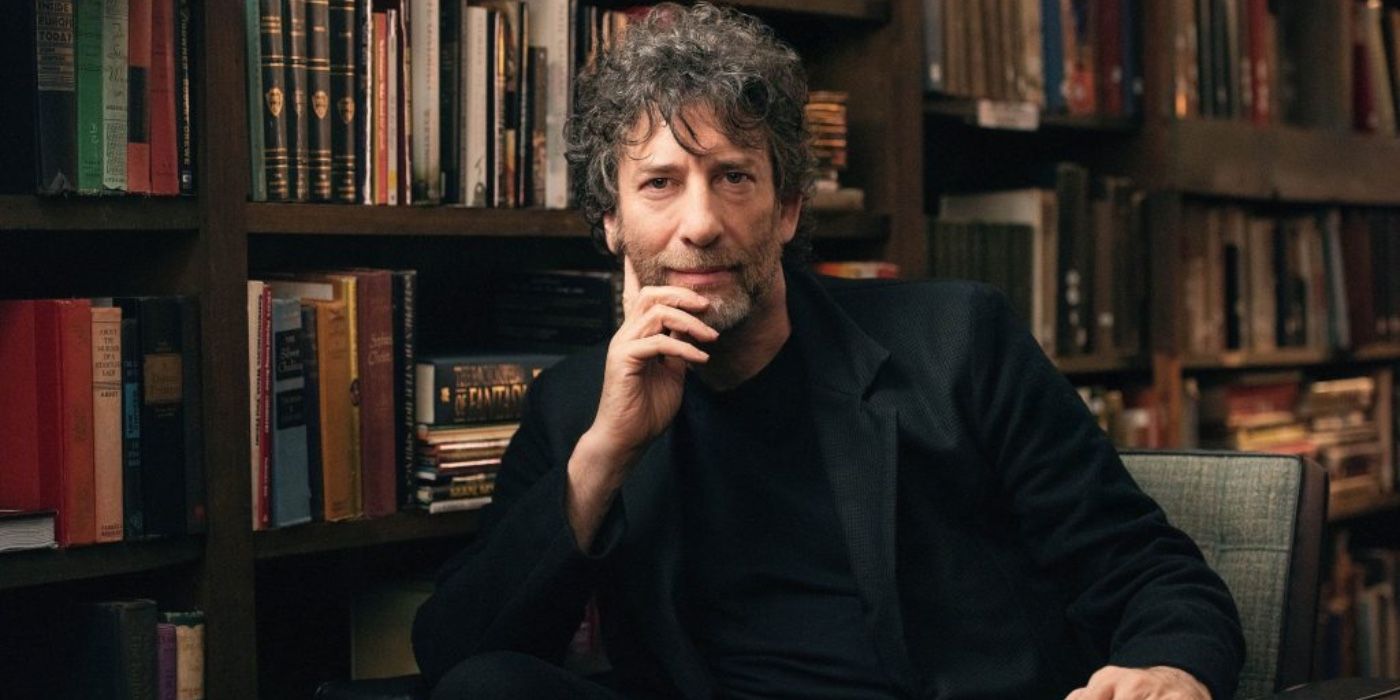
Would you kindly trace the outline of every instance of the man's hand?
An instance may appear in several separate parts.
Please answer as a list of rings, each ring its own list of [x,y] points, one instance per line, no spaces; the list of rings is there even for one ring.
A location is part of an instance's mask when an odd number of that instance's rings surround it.
[[[1183,670],[1167,666],[1159,666],[1142,669],[1107,666],[1093,674],[1086,686],[1070,693],[1065,700],[1212,700],[1208,691],[1195,677]]]
[[[580,438],[569,464],[568,516],[581,548],[587,550],[607,508],[628,470],[651,442],[668,428],[680,408],[687,363],[704,364],[710,357],[692,342],[714,342],[720,334],[694,316],[708,308],[709,300],[692,290],[680,287],[662,286],[641,288],[629,301],[625,320],[609,344],[599,405],[592,427]]]

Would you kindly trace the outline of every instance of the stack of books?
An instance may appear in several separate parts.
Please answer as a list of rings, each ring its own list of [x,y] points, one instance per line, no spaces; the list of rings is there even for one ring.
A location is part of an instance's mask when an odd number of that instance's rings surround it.
[[[805,110],[807,127],[811,134],[813,152],[817,159],[817,176],[810,204],[814,209],[859,210],[864,208],[863,191],[857,188],[841,187],[840,174],[848,166],[848,142],[847,93],[839,91],[811,91]]]

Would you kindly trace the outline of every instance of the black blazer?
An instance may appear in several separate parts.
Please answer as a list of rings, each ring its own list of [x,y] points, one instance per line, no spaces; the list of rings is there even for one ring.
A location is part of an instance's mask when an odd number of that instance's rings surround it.
[[[869,629],[883,667],[902,696],[950,698],[1063,697],[1105,662],[1126,666],[1173,665],[1194,673],[1218,699],[1232,696],[1244,655],[1238,614],[1223,582],[1203,563],[1198,550],[1135,485],[1074,389],[1061,377],[998,293],[982,285],[957,282],[841,282],[786,270],[793,337],[808,365],[821,460],[827,470]],[[564,360],[532,385],[525,420],[505,457],[480,538],[443,568],[436,593],[418,612],[413,637],[420,668],[433,683],[463,658],[491,650],[515,650],[559,661],[591,595],[598,595],[604,639],[618,678],[628,688],[699,699],[713,694],[707,672],[680,625],[675,601],[680,539],[669,431],[653,444],[625,483],[588,553],[579,550],[564,512],[565,468],[576,440],[591,424],[597,406],[606,347]]]

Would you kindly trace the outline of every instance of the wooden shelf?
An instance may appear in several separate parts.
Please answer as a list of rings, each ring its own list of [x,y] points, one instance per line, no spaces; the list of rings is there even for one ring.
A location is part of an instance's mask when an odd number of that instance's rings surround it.
[[[1342,521],[1394,510],[1400,509],[1400,494],[1391,493],[1381,495],[1372,500],[1361,502],[1350,502],[1334,509],[1329,502],[1328,522],[1335,522]]]
[[[1173,121],[1144,127],[1145,166],[1137,169],[1145,187],[1202,195],[1283,201],[1369,205],[1400,205],[1400,139],[1349,132],[1333,132],[1279,125],[1257,126],[1246,122],[1202,119]]]
[[[1070,115],[1049,115],[1041,113],[1039,117],[1039,128],[1043,130],[1050,129],[1131,134],[1140,129],[1140,122],[1135,119],[1121,117]],[[928,97],[924,103],[924,112],[926,116],[954,119],[974,126],[978,126],[978,100],[970,98]]]
[[[86,197],[42,197],[34,195],[0,195],[0,231],[16,230],[117,231],[173,231],[198,229],[199,217],[196,200],[189,198],[158,198],[134,196]]]
[[[0,554],[0,590],[4,590],[69,581],[148,571],[197,562],[203,555],[204,543],[201,537],[183,537],[171,539],[136,542],[122,542],[53,550],[37,550]]]
[[[267,559],[435,538],[452,537],[464,538],[476,532],[480,512],[475,510],[431,515],[420,512],[401,512],[381,518],[330,523],[313,523],[257,532],[254,536],[254,546],[257,559]]]
[[[729,5],[746,12],[777,12],[795,15],[866,21],[877,23],[887,22],[891,15],[890,0],[720,0],[719,4]],[[625,1],[605,0],[597,4],[629,7],[637,4],[635,0]]]
[[[1074,357],[1053,358],[1054,363],[1061,373],[1067,375],[1084,375],[1135,372],[1146,372],[1149,368],[1147,363],[1142,357],[1112,356],[1107,357],[1099,356],[1078,356]]]
[[[589,235],[588,228],[579,213],[574,210],[472,208],[449,206],[396,207],[322,204],[288,204],[250,203],[246,206],[249,234],[277,235],[426,236],[467,237],[510,237],[584,238]],[[815,212],[818,239],[883,241],[890,234],[890,217],[886,215],[852,212]]]
[[[1400,345],[1385,343],[1366,346],[1352,351],[1335,351],[1309,348],[1280,350],[1267,353],[1229,352],[1219,356],[1199,357],[1188,357],[1183,362],[1183,369],[1190,371],[1216,371],[1240,369],[1258,369],[1313,366],[1334,364],[1387,362],[1400,360]]]

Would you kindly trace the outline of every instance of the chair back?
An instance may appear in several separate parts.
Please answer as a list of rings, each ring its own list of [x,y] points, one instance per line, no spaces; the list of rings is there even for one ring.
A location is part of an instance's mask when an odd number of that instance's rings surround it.
[[[1160,505],[1171,523],[1195,540],[1209,565],[1221,576],[1234,597],[1240,613],[1246,644],[1246,657],[1236,698],[1262,698],[1310,679],[1320,571],[1320,553],[1326,520],[1327,487],[1325,473],[1316,463],[1298,457],[1234,452],[1203,452],[1125,451],[1121,458],[1137,484]]]

